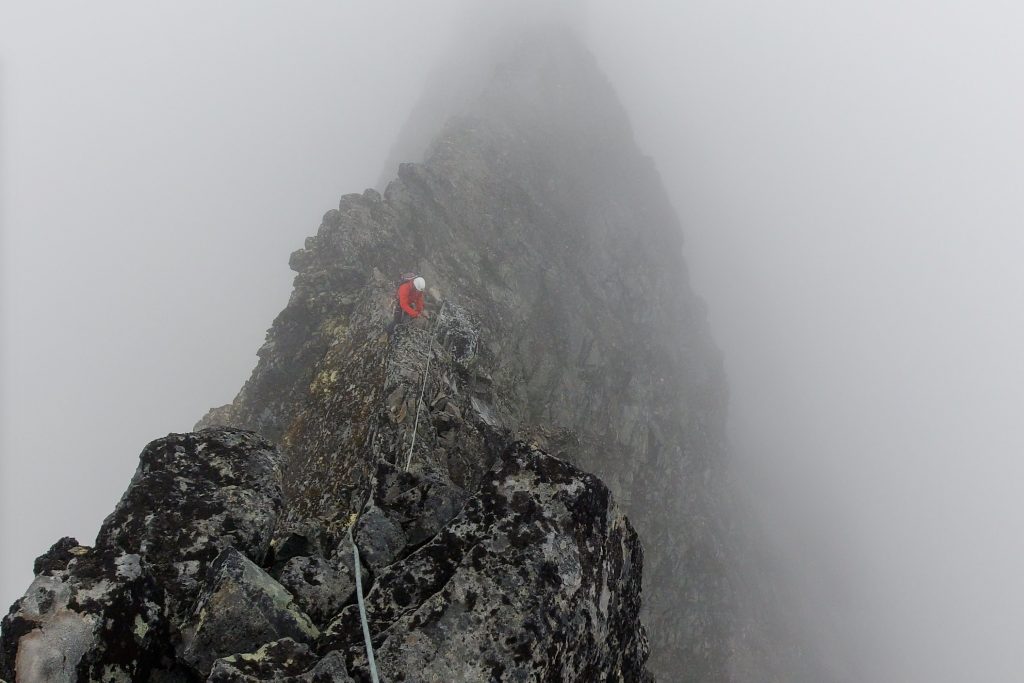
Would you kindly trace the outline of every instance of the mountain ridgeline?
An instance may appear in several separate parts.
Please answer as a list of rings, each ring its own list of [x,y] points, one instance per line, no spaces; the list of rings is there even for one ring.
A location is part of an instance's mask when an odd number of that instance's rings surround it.
[[[345,195],[289,263],[297,273],[290,301],[274,321],[251,377],[231,404],[210,411],[190,434],[172,435],[149,444],[127,491],[91,547],[63,538],[36,562],[36,580],[3,621],[0,677],[22,681],[127,680],[193,681],[368,681],[371,676],[354,589],[362,586],[376,665],[384,681],[786,681],[760,606],[742,571],[739,533],[733,531],[724,442],[727,394],[720,357],[710,337],[703,303],[691,290],[683,257],[682,231],[651,160],[637,150],[626,114],[591,56],[563,32],[539,32],[511,42],[458,102],[417,163],[401,163],[385,190]],[[397,275],[411,270],[426,278],[430,320],[388,333]],[[354,564],[353,539],[363,562]]]

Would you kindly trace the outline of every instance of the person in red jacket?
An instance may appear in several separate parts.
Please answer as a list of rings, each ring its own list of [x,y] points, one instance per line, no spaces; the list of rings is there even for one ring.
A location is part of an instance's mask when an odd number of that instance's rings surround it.
[[[398,324],[421,318],[427,317],[424,307],[424,299],[425,281],[423,277],[419,276],[403,281],[397,291],[397,304],[394,319],[389,327],[389,332],[393,331]]]

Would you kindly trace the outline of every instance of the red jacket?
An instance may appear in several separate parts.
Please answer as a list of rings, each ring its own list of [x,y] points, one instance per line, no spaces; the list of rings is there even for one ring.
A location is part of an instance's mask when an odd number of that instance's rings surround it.
[[[401,307],[405,313],[414,318],[418,317],[423,312],[424,306],[424,297],[422,292],[416,289],[411,280],[400,285],[398,289],[398,300]]]

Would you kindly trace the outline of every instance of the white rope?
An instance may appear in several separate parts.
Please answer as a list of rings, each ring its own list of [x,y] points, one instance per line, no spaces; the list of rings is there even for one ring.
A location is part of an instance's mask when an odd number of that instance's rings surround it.
[[[362,588],[361,563],[358,548],[354,539],[353,531],[356,522],[354,518],[348,529],[349,538],[352,545],[357,599],[368,662],[372,683],[379,683],[379,676],[377,670]],[[446,302],[442,301],[437,318],[431,328],[427,362],[425,368],[418,401],[412,441],[407,460],[406,468],[408,472],[415,443],[419,417],[433,350],[434,334]]]
[[[354,540],[353,531],[355,521],[349,526],[349,536],[353,551],[357,599],[363,633],[372,683],[379,683],[379,681],[368,623],[362,588],[362,583],[360,559],[358,549]]]
[[[416,441],[418,426],[418,422],[427,379],[429,374],[429,369],[432,358],[433,345],[436,328],[444,309],[446,299],[439,309],[437,317],[431,327],[428,351],[428,356],[422,380],[420,393],[418,398],[412,440],[408,453],[405,471],[409,471],[412,456]]]

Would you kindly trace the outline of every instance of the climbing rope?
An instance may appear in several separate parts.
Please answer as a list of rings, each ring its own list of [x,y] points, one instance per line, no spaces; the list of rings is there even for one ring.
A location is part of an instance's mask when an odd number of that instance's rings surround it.
[[[360,614],[362,628],[372,683],[379,683],[379,678],[376,666],[374,652],[369,629],[367,614],[363,597],[361,569],[359,552],[353,536],[353,529],[356,525],[353,519],[348,531],[353,550],[354,570],[356,585],[357,601]]]
[[[440,308],[433,324],[431,327],[427,360],[421,384],[421,390],[418,398],[412,438],[411,444],[408,453],[405,471],[409,471],[412,457],[416,441],[420,412],[433,353],[434,338],[437,326],[445,307],[446,300],[443,300]]]
[[[349,539],[352,546],[357,599],[371,679],[371,683],[379,683],[379,679],[369,627],[362,587],[362,575],[359,551],[353,533],[358,517],[354,513],[351,518],[348,530]],[[433,352],[434,339],[438,323],[444,310],[446,300],[443,300],[437,315],[431,327],[427,360],[421,384],[421,389],[417,403],[416,417],[414,423],[413,435],[407,459],[405,470],[408,471],[415,445],[420,411]],[[389,357],[388,367],[391,365]]]

